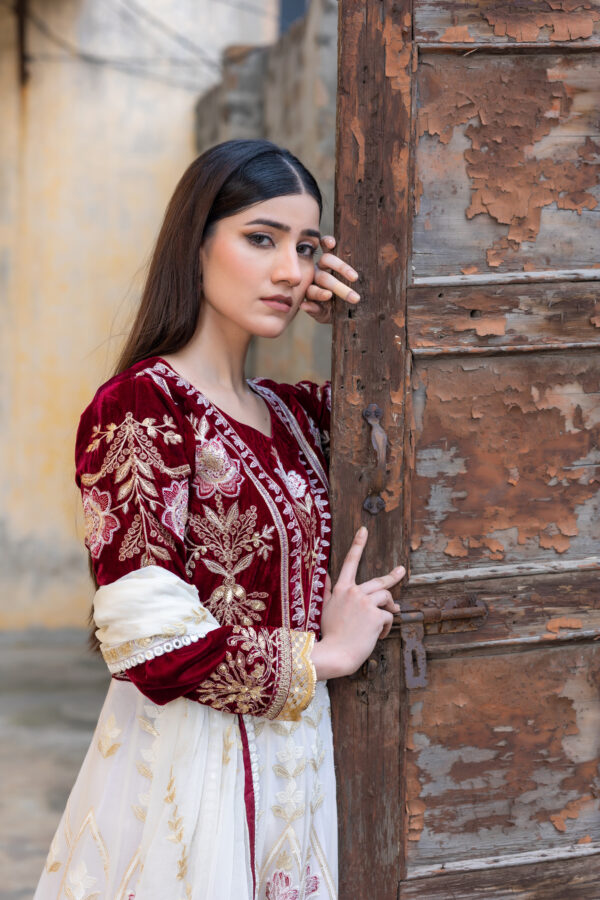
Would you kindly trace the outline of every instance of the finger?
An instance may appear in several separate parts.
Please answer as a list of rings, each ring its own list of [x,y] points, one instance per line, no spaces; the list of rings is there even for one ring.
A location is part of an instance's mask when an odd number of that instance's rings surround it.
[[[315,269],[314,284],[322,288],[327,289],[345,301],[355,303],[360,300],[360,295],[349,286],[340,281],[328,272]]]
[[[380,633],[379,639],[382,639],[388,636],[391,630],[393,623],[393,617],[391,613],[387,612],[383,614],[385,618],[384,623],[382,629]]]
[[[404,578],[406,574],[406,569],[402,566],[398,566],[385,575],[378,576],[360,585],[365,593],[369,594],[381,589],[388,589],[394,586]]]
[[[359,277],[358,273],[347,263],[339,257],[331,253],[325,252],[318,261],[317,266],[321,269],[332,269],[340,275],[350,281],[356,281]]]
[[[346,585],[355,583],[356,575],[362,554],[367,541],[368,533],[367,528],[363,526],[357,531],[352,544],[346,556],[341,568],[338,581]]]
[[[319,286],[318,284],[313,283],[307,287],[306,295],[306,299],[322,302],[328,301],[332,299],[332,291]]]
[[[320,324],[330,324],[333,318],[331,307],[322,303],[303,302],[301,306],[302,310],[308,314],[313,319]]]
[[[323,235],[320,240],[321,247],[324,252],[330,251],[335,247],[337,242],[335,237],[332,235]]]
[[[400,607],[394,600],[390,592],[386,590],[380,590],[382,591],[377,591],[369,595],[371,601],[377,606],[392,613],[396,613],[400,612]]]

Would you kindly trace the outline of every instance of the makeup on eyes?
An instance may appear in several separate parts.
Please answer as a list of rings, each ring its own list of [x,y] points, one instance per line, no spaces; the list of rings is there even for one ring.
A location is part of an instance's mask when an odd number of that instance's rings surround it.
[[[267,239],[273,246],[274,244],[273,238],[268,233],[260,232],[252,232],[245,235],[250,244],[257,247],[265,248],[269,246],[268,244],[260,239]],[[308,258],[312,258],[318,250],[318,246],[308,242],[304,242],[297,245],[300,253],[300,248],[306,248],[306,252],[302,252],[299,254]]]

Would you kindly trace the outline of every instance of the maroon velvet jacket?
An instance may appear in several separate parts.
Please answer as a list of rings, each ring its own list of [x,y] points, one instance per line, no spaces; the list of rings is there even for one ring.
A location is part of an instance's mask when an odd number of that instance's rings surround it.
[[[331,388],[307,382],[290,385],[255,378],[248,385],[265,399],[271,414],[271,437],[232,419],[182,378],[164,360],[155,357],[139,363],[102,386],[81,417],[76,444],[77,482],[82,491],[88,546],[99,585],[105,585],[144,565],[160,565],[197,587],[201,602],[221,625],[198,642],[129,669],[125,675],[152,701],[162,704],[182,695],[219,709],[274,718],[305,707],[312,689],[306,670],[307,649],[318,634],[329,551],[330,514],[328,500],[327,455]]]

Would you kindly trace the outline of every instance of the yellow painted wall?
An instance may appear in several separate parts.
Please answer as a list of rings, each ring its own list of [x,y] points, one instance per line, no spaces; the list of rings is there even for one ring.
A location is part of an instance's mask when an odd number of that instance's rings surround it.
[[[194,105],[219,74],[200,60],[200,53],[136,16],[125,0],[58,0],[31,6],[52,34],[87,52],[122,62],[112,65],[84,62],[29,21],[27,31],[28,51],[32,57],[29,82],[22,88],[17,79],[16,25],[11,10],[0,5],[0,369],[0,628],[84,626],[92,594],[83,544],[79,497],[73,482],[73,446],[78,417],[99,384],[109,376],[128,317],[139,294],[141,269],[150,251],[168,199],[181,173],[194,156]],[[210,0],[155,0],[142,6],[216,60],[227,44],[272,42],[276,33],[275,0],[261,0],[262,17]],[[123,60],[136,60],[136,72],[122,72]]]

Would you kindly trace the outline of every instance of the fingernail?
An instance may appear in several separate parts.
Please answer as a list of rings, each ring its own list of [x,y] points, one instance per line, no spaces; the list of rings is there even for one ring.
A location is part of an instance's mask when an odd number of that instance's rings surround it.
[[[363,536],[365,536],[368,532],[367,528],[365,526],[361,526],[359,529],[357,534],[362,537]]]
[[[405,570],[403,566],[399,566],[394,569],[394,573],[399,575],[400,574],[405,572]]]
[[[348,295],[348,300],[352,301],[353,302],[357,302],[360,300],[360,296],[357,292],[353,291],[350,291]]]

